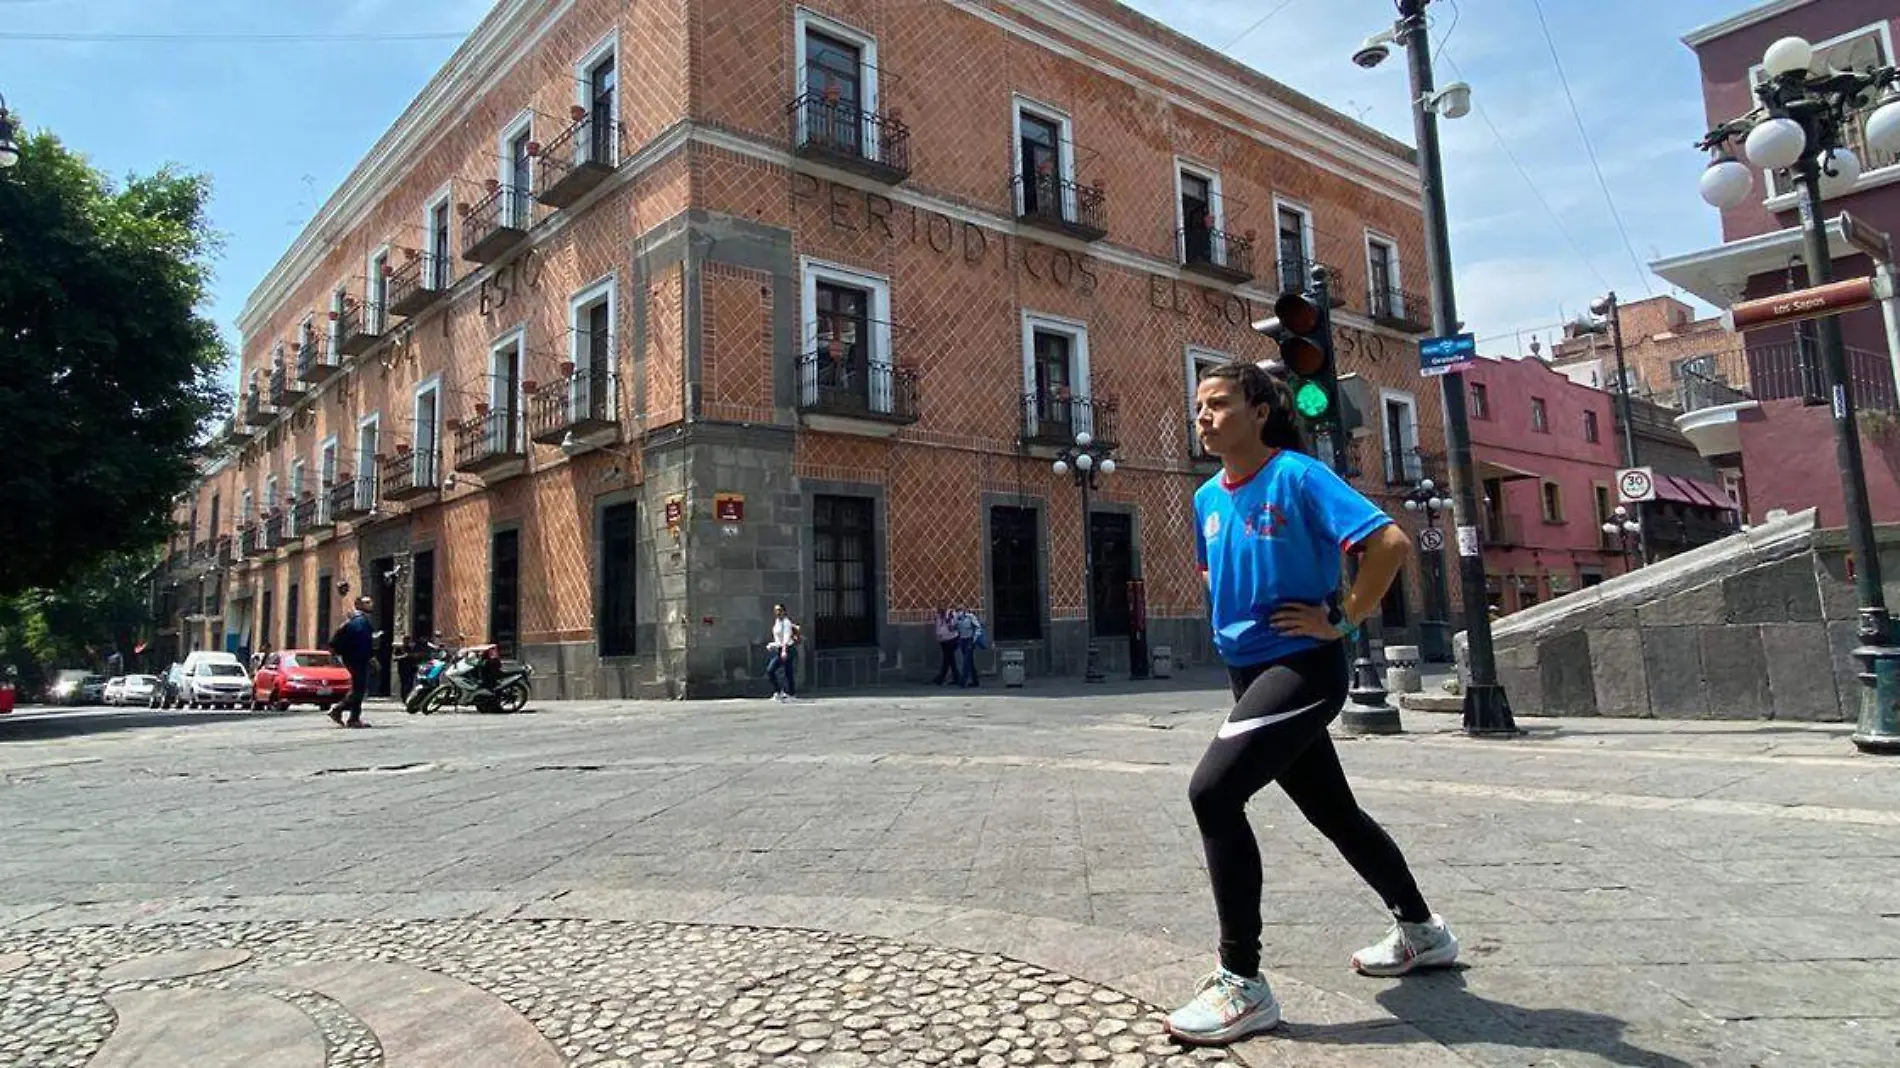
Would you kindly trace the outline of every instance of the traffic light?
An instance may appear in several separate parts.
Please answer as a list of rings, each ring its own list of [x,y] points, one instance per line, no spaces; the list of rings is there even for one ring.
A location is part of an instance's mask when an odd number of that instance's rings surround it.
[[[1330,425],[1338,414],[1338,384],[1331,330],[1329,301],[1322,281],[1310,293],[1284,293],[1275,301],[1273,317],[1254,323],[1254,329],[1272,338],[1279,346],[1281,363],[1288,373],[1296,412],[1313,424]]]

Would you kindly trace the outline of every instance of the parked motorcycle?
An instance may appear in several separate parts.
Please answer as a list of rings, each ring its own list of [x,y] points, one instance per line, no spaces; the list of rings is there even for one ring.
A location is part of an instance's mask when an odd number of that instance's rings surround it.
[[[519,712],[526,704],[530,695],[531,665],[520,664],[511,669],[504,668],[498,646],[490,644],[465,648],[439,672],[434,688],[423,700],[422,711],[427,714],[467,704],[477,713],[490,714]]]
[[[453,657],[448,648],[430,641],[427,645],[427,656],[418,667],[415,682],[405,699],[406,712],[429,714],[434,710],[428,706],[428,699],[439,687],[442,674],[451,664]]]

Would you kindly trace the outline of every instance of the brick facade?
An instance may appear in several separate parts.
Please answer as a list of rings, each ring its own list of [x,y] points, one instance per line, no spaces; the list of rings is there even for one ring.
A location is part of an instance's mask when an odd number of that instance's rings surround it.
[[[1726,330],[1718,318],[1695,319],[1691,307],[1666,295],[1620,305],[1619,312],[1625,360],[1632,392],[1670,407],[1686,407],[1682,402],[1683,377],[1679,370],[1686,364],[1702,376],[1743,391],[1751,388],[1741,335]],[[1613,339],[1607,328],[1589,330],[1573,323],[1551,349],[1552,368],[1586,386],[1614,390],[1617,370]]]
[[[1029,355],[1039,322],[1068,339],[1067,396],[1087,400],[1117,440],[1118,471],[1102,480],[1094,514],[1126,517],[1127,542],[1108,563],[1145,582],[1149,640],[1192,660],[1209,654],[1188,535],[1191,493],[1215,468],[1192,453],[1188,406],[1194,356],[1266,359],[1273,346],[1250,329],[1278,294],[1274,233],[1281,204],[1304,215],[1304,256],[1333,268],[1342,369],[1369,379],[1376,407],[1359,450],[1364,489],[1393,509],[1415,468],[1382,456],[1443,440],[1440,398],[1415,372],[1426,268],[1411,151],[1110,2],[1012,0],[983,11],[903,0],[790,4],[737,0],[581,0],[550,16],[544,5],[504,0],[359,168],[252,298],[242,320],[244,381],[262,380],[309,315],[323,331],[335,287],[374,299],[369,257],[388,244],[393,265],[432,251],[426,210],[441,190],[476,219],[518,120],[544,153],[571,126],[582,59],[615,41],[619,82],[617,165],[592,194],[559,209],[537,202],[521,245],[485,266],[466,259],[473,236],[454,218],[452,287],[439,302],[391,323],[380,339],[207,470],[188,542],[234,535],[242,496],[303,458],[313,494],[323,440],[338,437],[340,474],[359,474],[358,426],[380,412],[379,471],[427,447],[431,433],[415,424],[418,389],[438,381],[440,468],[454,483],[396,503],[382,484],[375,513],[250,557],[224,575],[223,604],[186,643],[262,648],[315,639],[318,599],[341,621],[337,579],[387,599],[392,635],[422,623],[449,639],[485,640],[510,606],[490,604],[497,538],[520,542],[516,642],[549,696],[756,693],[771,603],[783,600],[806,628],[805,673],[824,686],[925,678],[935,668],[932,611],[955,602],[995,614],[994,508],[1033,508],[1036,636],[1019,641],[1033,674],[1081,670],[1083,519],[1075,487],[1050,472],[1052,450],[1025,443],[1025,394],[1059,395],[1036,384]],[[523,443],[519,462],[460,464],[453,420],[469,425],[509,406],[491,371],[491,352],[520,337],[520,378],[560,411],[570,364],[588,365],[583,291],[612,295],[610,425],[563,442]],[[854,95],[908,134],[908,172],[897,177],[792,150],[836,99],[787,108],[808,86],[801,30],[859,44]],[[1021,102],[1072,132],[1061,154],[1065,214],[1086,201],[1104,209],[1100,237],[1021,222],[1017,184],[1046,180],[1017,162],[1016,107]],[[1178,165],[1218,179],[1217,228],[1236,237],[1219,267],[1254,266],[1246,280],[1183,265]],[[833,345],[817,338],[816,290],[825,278],[869,302],[862,335]],[[600,655],[613,575],[632,587],[631,653]],[[638,516],[631,567],[603,559],[605,516],[630,503]],[[1375,285],[1369,234],[1391,247],[1390,266]],[[291,582],[301,591],[295,632],[281,618]],[[1127,640],[1105,642],[1110,668],[1128,668]],[[861,507],[870,536],[835,533]],[[259,633],[265,592],[274,594],[272,633]],[[1398,405],[1398,441],[1388,441],[1387,404]]]

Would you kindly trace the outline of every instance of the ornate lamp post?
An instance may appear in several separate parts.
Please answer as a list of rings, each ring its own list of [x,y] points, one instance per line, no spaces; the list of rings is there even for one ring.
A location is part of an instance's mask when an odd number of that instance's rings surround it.
[[[1610,519],[1602,524],[1601,528],[1605,534],[1617,538],[1624,556],[1626,572],[1633,569],[1634,551],[1641,543],[1642,526],[1623,505],[1618,505],[1611,514]]]
[[[1702,198],[1717,209],[1739,206],[1751,193],[1754,167],[1789,172],[1797,185],[1809,286],[1833,282],[1831,256],[1822,216],[1823,197],[1852,191],[1861,171],[1861,162],[1846,142],[1846,128],[1877,90],[1885,90],[1884,101],[1866,119],[1864,131],[1867,150],[1881,155],[1900,151],[1900,68],[1889,66],[1858,71],[1835,71],[1825,62],[1817,73],[1813,46],[1801,37],[1785,37],[1770,44],[1763,58],[1765,78],[1755,91],[1760,105],[1748,114],[1713,128],[1697,146],[1714,155],[1700,182]],[[1893,626],[1884,597],[1852,392],[1848,384],[1844,346],[1837,317],[1820,318],[1817,331],[1825,385],[1830,396],[1849,543],[1853,559],[1859,614],[1857,657],[1863,686],[1854,744],[1865,752],[1900,754],[1900,648],[1895,648]],[[1736,159],[1731,146],[1739,140],[1749,163]]]
[[[4,95],[0,93],[0,169],[10,168],[18,162],[19,153],[15,138],[15,122],[6,104]]]
[[[1081,493],[1082,539],[1084,552],[1083,591],[1084,623],[1086,644],[1085,682],[1096,683],[1106,681],[1101,669],[1092,613],[1093,578],[1092,541],[1090,536],[1091,498],[1098,476],[1114,474],[1116,466],[1109,449],[1097,444],[1090,433],[1083,431],[1075,435],[1073,445],[1064,448],[1052,462],[1052,469],[1057,478],[1071,474]]]
[[[1420,624],[1421,650],[1424,660],[1447,661],[1452,658],[1447,632],[1448,598],[1444,565],[1444,534],[1437,528],[1440,515],[1452,512],[1454,500],[1430,478],[1423,478],[1406,495],[1402,505],[1406,511],[1424,516],[1426,527],[1417,538],[1418,549],[1427,571],[1425,617]]]

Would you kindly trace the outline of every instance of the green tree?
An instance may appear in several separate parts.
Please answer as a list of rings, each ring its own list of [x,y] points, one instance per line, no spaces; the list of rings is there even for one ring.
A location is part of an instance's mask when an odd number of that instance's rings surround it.
[[[167,168],[117,186],[51,134],[26,136],[15,168],[0,171],[0,458],[0,597],[33,589],[57,590],[119,553],[145,551],[169,536],[172,501],[191,484],[205,430],[226,404],[219,380],[228,355],[213,323],[203,314],[216,240],[204,216],[208,180]]]
[[[116,652],[125,657],[128,670],[137,665],[133,655],[139,635],[150,625],[149,591],[142,579],[161,556],[156,550],[114,554],[80,572],[55,590],[33,589],[0,599],[0,672],[9,664],[18,670],[23,681],[35,687],[52,671],[68,667],[103,668],[107,657]]]

